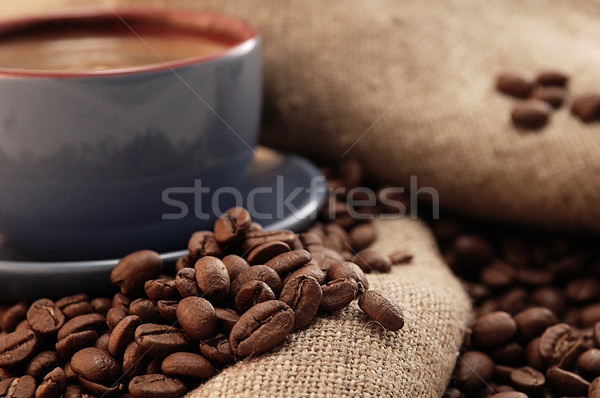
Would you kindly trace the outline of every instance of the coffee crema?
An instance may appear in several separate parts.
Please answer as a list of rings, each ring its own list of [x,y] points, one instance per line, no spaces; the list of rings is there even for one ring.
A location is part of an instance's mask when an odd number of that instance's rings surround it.
[[[172,33],[154,33],[144,32],[138,36],[132,32],[126,33],[75,30],[51,34],[39,34],[13,35],[0,39],[0,68],[10,69],[54,71],[71,71],[116,69],[171,62],[221,52],[232,45],[207,36]]]

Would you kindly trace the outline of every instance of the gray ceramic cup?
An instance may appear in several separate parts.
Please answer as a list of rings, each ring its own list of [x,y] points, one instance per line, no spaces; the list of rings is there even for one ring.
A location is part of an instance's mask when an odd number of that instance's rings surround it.
[[[164,9],[105,9],[0,22],[0,45],[12,35],[49,34],[82,27],[104,31],[133,32],[142,39],[149,32],[207,35],[227,43],[227,48],[216,53],[165,62],[157,56],[156,62],[139,66],[82,70],[29,70],[0,67],[0,235],[20,250],[43,260],[84,260],[118,257],[136,249],[151,248],[160,251],[179,249],[193,231],[211,226],[211,221],[199,216],[205,206],[194,193],[201,187],[213,191],[221,187],[236,187],[243,182],[257,141],[261,103],[262,73],[259,37],[253,28],[237,18],[199,11]],[[229,198],[223,197],[222,210],[226,209]]]

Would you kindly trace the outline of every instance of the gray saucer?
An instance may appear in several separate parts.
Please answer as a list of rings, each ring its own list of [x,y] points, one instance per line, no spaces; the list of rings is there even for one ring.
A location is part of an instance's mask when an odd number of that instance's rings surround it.
[[[305,228],[314,220],[319,209],[326,199],[326,188],[325,179],[317,168],[309,161],[297,155],[283,154],[264,148],[258,148],[244,188],[240,190],[245,204],[249,197],[253,196],[254,219],[268,229],[288,229],[299,231]],[[82,291],[93,293],[98,292],[105,294],[112,292],[109,277],[110,272],[119,259],[84,261],[59,261],[49,262],[37,261],[20,252],[0,241],[0,301],[30,300],[42,297],[53,298]],[[161,253],[166,264],[171,264],[181,256],[187,254],[187,249]],[[181,242],[181,248],[185,247],[188,242]]]

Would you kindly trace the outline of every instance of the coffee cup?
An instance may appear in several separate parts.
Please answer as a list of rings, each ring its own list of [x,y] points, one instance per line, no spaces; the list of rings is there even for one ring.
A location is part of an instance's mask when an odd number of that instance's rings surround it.
[[[118,257],[137,249],[150,248],[159,251],[180,249],[191,232],[211,226],[193,190],[240,186],[251,161],[257,140],[261,105],[262,73],[259,36],[251,26],[235,17],[207,12],[177,9],[130,8],[75,11],[0,22],[0,232],[6,242],[33,257],[45,260],[86,260]],[[232,204],[224,197],[223,210]]]

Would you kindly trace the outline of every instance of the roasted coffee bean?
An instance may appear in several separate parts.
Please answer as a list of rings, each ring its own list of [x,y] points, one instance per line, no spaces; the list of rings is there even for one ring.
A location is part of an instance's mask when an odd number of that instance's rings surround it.
[[[78,376],[73,370],[70,365],[70,362],[67,362],[64,367],[64,371],[67,378],[68,382],[74,382],[78,380]]]
[[[197,260],[194,267],[196,272],[196,280],[200,289],[205,295],[218,301],[226,299],[229,293],[230,285],[230,277],[224,263],[218,258],[210,256],[206,256]]]
[[[24,375],[24,376],[7,379],[0,382],[0,397],[13,398],[33,398],[36,390],[36,383],[33,377],[28,375]]]
[[[325,283],[326,279],[326,273],[321,270],[321,268],[313,263],[309,262],[308,264],[294,271],[284,278],[283,283],[287,283],[291,279],[297,277],[301,275],[310,276],[314,278],[321,284]]]
[[[479,270],[490,263],[493,259],[494,253],[492,248],[488,242],[480,237],[475,235],[464,234],[457,237],[452,244],[451,249],[454,256],[453,266],[465,271]]]
[[[155,324],[142,324],[135,330],[135,341],[140,348],[147,351],[151,355],[155,357],[165,357],[171,353],[184,350],[190,342],[188,335],[181,329],[171,326]]]
[[[588,398],[600,398],[600,377],[593,379],[588,389]]]
[[[87,394],[84,393],[83,388],[82,386],[75,384],[70,384],[68,385],[67,385],[64,393],[63,398],[91,398],[91,396]]]
[[[56,367],[45,376],[42,382],[38,387],[35,393],[35,398],[60,398],[66,388],[67,384],[67,378],[64,372],[60,367]]]
[[[368,282],[366,277],[364,273],[359,266],[351,262],[342,261],[335,264],[331,266],[327,272],[327,278],[331,281],[344,278],[350,277],[356,280],[356,281],[359,286],[359,292],[363,288],[368,291]]]
[[[176,278],[176,287],[179,293],[182,297],[195,296],[201,296],[202,292],[198,286],[196,279],[196,272],[194,268],[183,268],[177,273]]]
[[[518,343],[514,341],[511,341],[490,351],[489,354],[495,362],[497,364],[512,365],[516,366],[519,364],[521,364],[525,356],[525,351],[523,347]]]
[[[565,311],[567,304],[563,294],[559,289],[552,287],[541,287],[536,289],[531,296],[532,304],[547,308],[557,315],[562,315]]]
[[[487,348],[496,347],[505,343],[514,337],[517,331],[517,324],[510,314],[503,311],[497,311],[482,316],[476,320],[472,328],[472,340],[478,347]]]
[[[123,310],[127,313],[129,311],[129,307],[131,300],[129,297],[124,294],[120,292],[117,292],[113,297],[112,304],[112,308],[118,308]]]
[[[456,388],[448,388],[445,392],[442,398],[465,398],[464,394],[458,389]]]
[[[294,324],[294,314],[287,304],[281,301],[275,300],[260,303],[253,307],[241,316],[239,320],[234,326],[230,335],[230,344],[232,349],[235,354],[242,357],[259,354],[268,350],[280,344],[290,332]]]
[[[19,323],[15,329],[15,331],[23,329],[28,329],[33,330],[28,320],[26,319]]]
[[[542,307],[530,307],[514,316],[514,320],[517,325],[519,335],[525,339],[528,340],[540,335],[545,330],[558,322],[558,317],[553,312],[546,308]]]
[[[238,277],[237,276],[250,267],[247,261],[241,257],[231,254],[223,257],[222,261],[226,268],[231,281]]]
[[[199,297],[191,296],[181,300],[177,306],[176,312],[177,318],[181,327],[192,339],[203,340],[211,337],[216,333],[217,325],[217,317],[214,308],[208,300]]]
[[[215,308],[215,312],[217,316],[217,326],[218,330],[225,333],[229,333],[233,327],[235,323],[239,320],[240,316],[235,310],[227,308]]]
[[[229,209],[218,217],[214,225],[214,233],[217,241],[222,244],[230,244],[238,242],[244,238],[246,230],[250,227],[251,221],[251,217],[247,210],[241,207],[235,207]]]
[[[211,361],[223,364],[233,363],[236,360],[231,347],[228,336],[224,334],[219,334],[210,339],[200,342],[199,348],[202,355]]]
[[[72,318],[76,316],[89,313],[94,312],[94,309],[92,305],[89,300],[89,296],[84,293],[80,293],[72,296],[65,297],[57,301],[56,300],[56,305],[68,319]]]
[[[316,314],[321,304],[323,294],[320,286],[317,280],[310,276],[301,275],[287,281],[282,290],[279,299],[287,304],[294,311],[295,319],[293,329],[299,329],[308,325],[312,320]]]
[[[99,297],[91,300],[91,304],[93,308],[93,311],[102,315],[106,317],[107,314],[112,305],[112,300],[108,298],[104,297]]]
[[[152,359],[146,368],[145,373],[148,374],[157,374],[161,373],[161,368],[162,358],[156,358]]]
[[[323,312],[332,312],[340,310],[348,306],[355,298],[359,290],[358,285],[355,279],[351,277],[346,278],[342,278],[331,281],[321,287],[322,293],[322,297],[319,310]]]
[[[288,246],[293,244],[295,240],[296,236],[292,231],[288,230],[271,230],[267,231],[263,230],[246,233],[246,238],[242,244],[242,249],[245,253],[249,253],[258,246],[267,242],[274,241],[279,241],[284,243],[288,245]]]
[[[600,94],[593,93],[589,93],[578,96],[574,99],[571,106],[571,110],[572,114],[580,118],[583,122],[588,123],[594,121],[600,117]]]
[[[144,291],[144,285],[145,281],[156,278],[163,271],[163,262],[159,254],[150,250],[143,250],[127,255],[121,259],[111,272],[111,282],[120,288],[121,293],[126,294],[138,294]]]
[[[74,354],[70,362],[72,369],[81,377],[87,380],[104,384],[114,382],[121,375],[121,368],[116,360],[107,352],[94,347],[89,347],[81,350]]]
[[[533,368],[526,366],[514,370],[511,372],[510,377],[511,384],[518,390],[530,394],[534,394],[538,392],[542,389],[546,382],[544,374]]]
[[[569,77],[566,73],[556,70],[549,70],[539,73],[537,79],[537,83],[543,86],[554,86],[563,87],[567,84]]]
[[[547,384],[558,394],[562,394],[572,396],[587,395],[588,390],[590,383],[577,374],[557,367],[551,367],[546,374]]]
[[[481,271],[480,279],[483,283],[491,288],[501,288],[506,287],[512,284],[516,277],[516,270],[511,265],[499,260],[495,260]]]
[[[286,252],[274,257],[268,261],[263,265],[265,265],[273,269],[281,276],[287,275],[289,273],[303,266],[309,262],[312,258],[311,254],[307,251],[302,249],[303,250],[294,250]]]
[[[529,302],[529,292],[523,288],[517,287],[509,290],[497,298],[498,309],[509,313],[510,314],[515,314],[525,309]]]
[[[163,319],[160,313],[156,302],[152,300],[148,299],[141,298],[135,300],[131,302],[130,307],[130,314],[139,316],[143,323],[160,323]]]
[[[254,280],[246,283],[241,287],[235,299],[236,306],[241,313],[245,312],[253,306],[261,302],[277,299],[271,288],[265,282]]]
[[[166,320],[170,322],[176,322],[177,320],[176,309],[179,301],[175,300],[159,300],[157,303],[158,310],[161,316]]]
[[[101,314],[93,313],[88,314],[80,315],[67,321],[59,331],[57,337],[59,341],[71,334],[74,333],[86,330],[99,330],[106,326],[106,320]]]
[[[377,236],[375,229],[370,223],[364,223],[358,225],[354,227],[350,230],[350,239],[352,248],[356,251],[360,251],[365,249],[371,245],[375,240]]]
[[[583,303],[595,300],[600,297],[600,284],[598,281],[591,279],[575,279],[568,284],[565,288],[564,293],[565,297],[570,301],[574,303]]]
[[[593,327],[596,323],[600,321],[600,302],[596,303],[590,304],[582,308],[578,312],[577,317],[578,325],[581,327]]]
[[[15,330],[16,326],[23,320],[26,319],[26,315],[28,310],[28,306],[25,302],[21,302],[12,306],[5,311],[0,321],[0,328],[5,332],[9,333]]]
[[[144,287],[145,292],[148,298],[155,301],[162,300],[171,300],[178,299],[180,296],[176,286],[176,282],[175,279],[153,279],[145,282]]]
[[[559,323],[548,328],[541,336],[539,351],[541,356],[547,361],[554,363],[560,359],[572,345],[576,338],[573,330],[571,326],[565,323]]]
[[[41,299],[36,301],[32,304],[27,312],[27,319],[32,328],[36,333],[45,335],[57,332],[65,323],[65,317],[61,310],[58,308],[54,302],[48,299]]]
[[[600,376],[600,349],[594,348],[590,348],[579,356],[577,363],[580,369],[586,372],[590,375],[594,377]]]
[[[388,256],[384,255],[380,252],[372,249],[367,249],[358,253],[353,257],[352,261],[360,267],[363,271],[368,273],[372,271],[381,272],[385,273],[391,271],[391,262]]]
[[[152,357],[148,355],[145,349],[141,347],[133,340],[126,348],[124,352],[123,359],[123,364],[122,369],[125,376],[129,378],[139,375],[144,374],[148,365],[152,359]]]
[[[23,329],[9,333],[0,339],[0,367],[6,367],[21,363],[33,356],[37,347],[38,340],[33,330]]]
[[[209,231],[198,231],[191,236],[188,242],[188,248],[190,259],[194,263],[198,258],[206,256],[222,257],[223,251],[216,239],[214,233]]]
[[[111,332],[108,344],[108,350],[113,356],[118,357],[122,355],[126,348],[135,338],[135,331],[142,323],[142,319],[136,315],[129,315],[120,321]]]
[[[100,397],[119,397],[123,395],[124,386],[121,382],[114,385],[108,386],[95,382],[91,381],[79,376],[78,379],[79,382],[85,390]]]
[[[527,397],[529,396],[524,393],[516,391],[507,391],[503,392],[499,392],[490,396],[492,398],[529,398]]]
[[[198,379],[206,379],[211,377],[216,373],[214,368],[210,362],[204,357],[198,354],[186,352],[178,352],[170,355],[164,359],[161,366],[161,370],[166,376],[179,377]]]
[[[535,75],[528,71],[519,69],[519,70],[508,71],[499,75],[496,82],[496,88],[503,93],[514,97],[523,98],[527,98],[534,87],[536,79]]]
[[[98,333],[94,330],[83,330],[85,331],[74,332],[68,335],[57,342],[55,346],[56,350],[62,358],[69,360],[75,353],[84,348],[93,346],[99,337]]]
[[[409,264],[411,263],[414,256],[413,254],[404,250],[398,250],[393,252],[389,255],[389,259],[392,265],[402,265]]]
[[[530,98],[543,101],[548,103],[554,108],[559,108],[563,103],[567,95],[567,91],[562,87],[550,86],[545,87],[540,87],[534,90],[531,94]]]
[[[485,353],[477,351],[469,351],[460,356],[457,362],[454,377],[457,387],[466,392],[471,392],[479,389],[484,386],[491,378],[495,370],[493,361]]]
[[[169,398],[183,396],[187,390],[185,384],[180,380],[175,378],[171,378],[161,374],[148,374],[134,377],[129,383],[128,387],[131,398],[146,398],[150,397],[155,398]]]
[[[124,318],[129,314],[121,308],[112,308],[108,310],[106,317],[107,327],[108,325],[109,330],[113,330],[116,325]]]
[[[552,111],[552,106],[548,103],[544,101],[536,99],[530,99],[525,101],[515,104],[511,112],[511,116],[512,120],[515,125],[531,129],[536,129],[542,127],[547,123]]]
[[[103,334],[98,338],[94,344],[94,347],[105,350],[105,351],[109,351],[109,347],[110,333],[109,334],[108,332]]]
[[[0,381],[7,379],[11,377],[9,372],[6,370],[2,368],[0,368]]]
[[[42,351],[33,357],[30,361],[25,371],[25,374],[32,376],[36,379],[39,380],[44,377],[47,373],[59,365],[61,361],[56,351]]]
[[[234,298],[244,284],[250,281],[257,280],[265,282],[272,289],[275,294],[277,294],[281,291],[282,285],[281,279],[277,273],[270,267],[263,265],[257,265],[249,268],[238,276],[231,284],[231,294]]]
[[[181,269],[189,267],[193,267],[194,262],[189,254],[188,254],[178,258],[175,264],[175,271],[176,273],[180,271]]]
[[[287,243],[279,241],[268,241],[261,244],[252,249],[248,255],[247,260],[249,264],[254,265],[258,265],[263,264],[267,262],[277,256],[283,253],[287,252],[291,250],[290,246]]]
[[[375,290],[368,290],[359,295],[358,305],[368,316],[379,323],[388,330],[395,331],[400,330],[404,325],[404,319],[401,310],[395,301],[385,293]]]
[[[586,350],[587,346],[583,343],[583,339],[577,338],[572,341],[566,341],[566,345],[563,350],[562,346],[557,352],[564,352],[556,363],[556,366],[565,369],[572,369],[576,365],[578,357]]]

